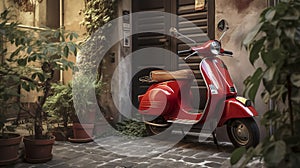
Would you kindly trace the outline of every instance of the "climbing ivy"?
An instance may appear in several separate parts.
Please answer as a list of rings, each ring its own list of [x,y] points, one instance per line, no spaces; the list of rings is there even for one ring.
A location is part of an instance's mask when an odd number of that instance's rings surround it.
[[[80,23],[85,26],[89,35],[90,35],[110,21],[114,19],[116,16],[116,0],[85,0],[85,9],[80,12],[84,16],[84,20]]]

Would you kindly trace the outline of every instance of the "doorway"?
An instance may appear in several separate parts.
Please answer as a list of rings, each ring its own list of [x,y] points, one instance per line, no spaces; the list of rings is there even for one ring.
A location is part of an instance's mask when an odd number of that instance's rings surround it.
[[[140,16],[137,18],[133,18],[133,30],[149,30],[156,33],[143,33],[132,35],[133,43],[132,52],[134,53],[147,48],[153,47],[165,49],[174,54],[179,50],[189,49],[187,45],[181,41],[169,36],[165,35],[169,31],[170,27],[176,27],[179,32],[186,35],[199,43],[201,43],[209,39],[214,39],[215,17],[215,4],[214,0],[206,1],[204,9],[200,10],[195,10],[195,0],[150,0],[148,1],[132,0],[132,12],[155,11],[170,13],[186,19],[193,23],[193,25],[186,23],[186,20],[171,18],[167,19],[161,15],[150,15]],[[178,59],[178,57],[171,56],[169,52],[164,52],[161,54],[156,54],[156,52],[147,52],[148,59],[139,58],[139,55],[135,56],[133,53],[132,70],[135,74],[132,80],[132,101],[134,106],[138,107],[138,95],[144,94],[150,85],[139,81],[139,77],[148,75],[151,70],[159,68],[159,69],[172,70],[184,69],[188,67],[192,69],[196,78],[192,87],[192,92],[196,91],[200,93],[201,97],[205,97],[202,100],[206,99],[206,87],[199,70],[199,64],[201,60],[198,56],[193,57],[184,63]],[[200,110],[204,108],[206,102],[201,100],[199,107]],[[201,28],[202,32],[198,30]],[[197,25],[196,29],[194,25],[196,25]]]

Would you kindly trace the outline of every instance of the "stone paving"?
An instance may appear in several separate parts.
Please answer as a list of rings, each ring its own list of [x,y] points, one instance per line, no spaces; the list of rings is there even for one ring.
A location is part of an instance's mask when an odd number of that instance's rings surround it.
[[[220,143],[219,148],[210,140],[203,142],[198,142],[194,137],[188,137],[180,141],[174,146],[170,148],[166,147],[165,142],[157,139],[150,143],[148,139],[142,143],[136,144],[135,140],[129,140],[125,141],[116,136],[117,137],[112,137],[94,140],[93,142],[85,143],[56,142],[53,149],[53,159],[47,163],[39,164],[33,164],[25,163],[20,159],[17,164],[11,166],[11,167],[22,168],[32,168],[36,167],[41,168],[47,168],[82,167],[91,168],[95,167],[112,168],[143,168],[147,167],[152,168],[169,168],[210,167],[229,167],[228,161],[231,153],[234,149],[232,145],[228,143]],[[144,154],[139,154],[139,151],[146,148],[150,152],[146,155]],[[163,149],[160,153],[158,149]],[[122,155],[117,154],[121,151]],[[100,144],[106,144],[104,145],[98,145]]]

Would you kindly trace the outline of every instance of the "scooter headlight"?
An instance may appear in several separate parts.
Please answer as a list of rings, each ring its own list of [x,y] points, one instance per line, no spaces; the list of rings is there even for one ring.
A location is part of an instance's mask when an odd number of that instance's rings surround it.
[[[221,46],[219,42],[217,41],[213,41],[210,46],[210,48],[211,52],[215,55],[218,55],[220,52]]]

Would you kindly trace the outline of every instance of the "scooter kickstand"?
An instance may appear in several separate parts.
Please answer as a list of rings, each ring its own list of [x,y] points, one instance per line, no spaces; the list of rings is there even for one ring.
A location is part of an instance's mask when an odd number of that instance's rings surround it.
[[[215,129],[212,133],[214,143],[217,147],[218,151],[219,150],[219,146],[216,136],[216,131]]]

